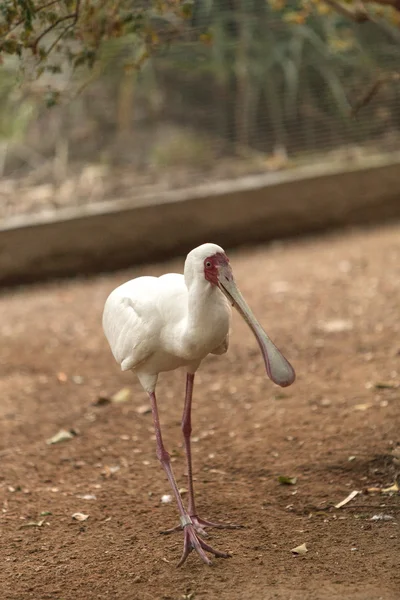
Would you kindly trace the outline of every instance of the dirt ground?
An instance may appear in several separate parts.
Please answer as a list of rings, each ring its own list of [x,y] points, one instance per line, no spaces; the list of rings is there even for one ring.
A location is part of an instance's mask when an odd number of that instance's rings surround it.
[[[367,231],[355,230],[307,240],[287,242],[229,253],[239,287],[268,333],[296,367],[297,382],[283,391],[267,379],[255,340],[236,314],[228,355],[206,359],[196,378],[193,422],[194,463],[199,511],[203,517],[242,523],[244,530],[210,532],[210,541],[216,548],[233,553],[231,560],[218,559],[210,569],[193,552],[182,569],[175,568],[182,552],[182,533],[164,537],[158,532],[177,523],[175,504],[160,501],[170,490],[156,458],[151,414],[138,410],[147,400],[132,374],[119,372],[101,331],[101,313],[106,296],[116,285],[135,275],[182,270],[182,260],[100,277],[14,290],[0,297],[1,331],[0,364],[0,507],[0,600],[92,600],[97,599],[150,600],[299,600],[392,600],[399,598],[400,580],[399,492],[381,491],[393,485],[400,467],[395,457],[400,438],[400,225]],[[184,373],[179,371],[160,377],[158,396],[166,444],[180,485],[185,487],[184,460],[180,423],[184,389]],[[111,395],[127,386],[133,393],[126,402],[98,402],[99,397]],[[61,429],[76,431],[72,439],[51,445],[45,443]],[[361,492],[341,508],[333,507],[355,490]],[[295,485],[280,485],[278,476],[297,477]],[[290,550],[305,543],[308,553],[295,557]],[[74,513],[90,515],[84,522],[71,518]]]

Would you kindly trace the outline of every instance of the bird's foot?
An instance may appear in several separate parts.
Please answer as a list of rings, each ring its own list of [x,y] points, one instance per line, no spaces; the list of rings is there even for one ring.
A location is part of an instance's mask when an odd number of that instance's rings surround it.
[[[218,558],[230,558],[231,554],[216,550],[209,545],[200,538],[193,524],[189,521],[183,526],[184,534],[184,547],[182,556],[177,566],[178,567],[182,566],[192,550],[195,550],[203,562],[210,566],[212,565],[212,562],[207,555],[206,551]]]
[[[207,538],[207,533],[204,528],[231,529],[241,529],[246,527],[242,525],[208,521],[196,515],[190,515],[191,520],[193,526],[197,533]],[[173,528],[160,532],[163,534],[167,535],[181,530],[183,525],[179,525]]]

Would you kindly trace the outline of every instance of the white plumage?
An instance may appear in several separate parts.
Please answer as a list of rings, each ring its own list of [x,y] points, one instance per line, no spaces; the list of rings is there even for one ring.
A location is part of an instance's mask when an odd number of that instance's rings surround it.
[[[127,282],[118,287],[111,293],[106,302],[103,315],[103,327],[115,359],[124,371],[131,369],[135,372],[147,392],[154,391],[158,373],[186,366],[189,372],[194,372],[208,353],[221,354],[227,351],[231,312],[229,302],[217,286],[212,286],[204,277],[204,259],[217,253],[223,253],[222,248],[214,244],[204,244],[190,253],[186,259],[185,274],[168,274],[158,277],[142,276]]]
[[[123,371],[132,370],[137,376],[150,398],[157,442],[157,455],[167,475],[179,509],[181,525],[177,529],[184,529],[184,549],[179,565],[183,564],[193,548],[205,563],[212,564],[205,551],[226,559],[229,554],[213,549],[203,539],[206,527],[238,527],[204,520],[198,516],[194,497],[191,454],[191,409],[194,374],[207,354],[224,354],[228,348],[232,304],[236,308],[252,330],[260,348],[269,377],[278,385],[287,386],[294,382],[295,376],[293,368],[268,337],[246,303],[235,283],[229,261],[223,249],[219,246],[208,243],[196,248],[189,253],[185,262],[184,275],[170,274],[159,277],[139,277],[121,285],[111,293],[106,301],[103,314],[103,328],[115,359]],[[155,392],[158,373],[185,366],[187,373],[185,402],[182,423],[187,461],[188,483],[188,509],[184,507],[172,470],[169,455],[164,446],[162,437]]]

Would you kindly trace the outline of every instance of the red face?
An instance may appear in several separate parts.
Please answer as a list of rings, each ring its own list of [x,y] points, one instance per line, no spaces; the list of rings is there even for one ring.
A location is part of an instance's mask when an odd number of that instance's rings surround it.
[[[227,256],[223,253],[218,252],[218,253],[208,257],[204,260],[204,273],[205,279],[213,285],[218,285],[218,278],[221,267],[225,267],[229,265],[229,260]]]

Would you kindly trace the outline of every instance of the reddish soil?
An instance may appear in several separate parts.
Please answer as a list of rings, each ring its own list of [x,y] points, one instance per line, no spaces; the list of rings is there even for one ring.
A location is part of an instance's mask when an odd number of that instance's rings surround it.
[[[161,273],[182,268],[182,260],[101,277],[19,289],[0,297],[1,330],[0,365],[0,506],[0,600],[90,600],[99,599],[134,600],[217,600],[322,599],[391,600],[399,598],[400,580],[399,493],[378,491],[394,484],[399,468],[395,450],[400,441],[400,301],[400,226],[366,231],[361,230],[229,253],[240,288],[267,331],[297,369],[297,382],[283,391],[267,380],[256,344],[248,328],[235,316],[229,354],[205,360],[196,379],[194,409],[194,455],[197,495],[201,516],[245,524],[245,530],[211,532],[210,541],[216,548],[232,552],[231,560],[216,559],[212,568],[206,567],[193,552],[182,569],[175,568],[182,552],[182,533],[162,537],[158,532],[177,523],[175,504],[161,504],[161,495],[169,493],[168,484],[156,458],[151,415],[136,411],[147,399],[132,374],[119,372],[101,331],[101,312],[106,295],[119,283],[141,273]],[[185,486],[180,417],[183,404],[184,372],[163,375],[157,389],[165,438],[180,486]],[[129,386],[133,394],[127,402],[95,405],[101,394],[110,394]],[[71,440],[48,446],[45,441],[63,428],[77,431]],[[333,507],[355,489],[362,492],[340,509]],[[303,556],[292,556],[291,549],[305,542],[309,551]],[[296,485],[280,485],[279,475],[297,477]],[[77,511],[90,515],[85,522],[71,519]],[[371,520],[374,515],[383,515],[386,520]]]

